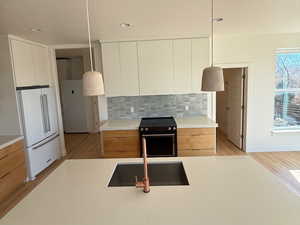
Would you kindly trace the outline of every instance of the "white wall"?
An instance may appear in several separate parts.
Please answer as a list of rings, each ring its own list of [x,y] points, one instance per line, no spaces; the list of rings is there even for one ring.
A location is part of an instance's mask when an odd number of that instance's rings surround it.
[[[274,100],[275,80],[275,51],[280,48],[300,48],[300,34],[272,34],[268,35],[264,35],[237,37],[217,37],[215,40],[215,64],[237,64],[239,63],[248,65],[248,88],[247,137],[246,148],[247,152],[278,151],[300,150],[300,140],[299,142],[300,133],[288,133],[274,134],[271,132],[273,123]]]
[[[21,130],[19,120],[17,104],[15,87],[14,83],[14,79],[10,57],[9,42],[7,36],[5,37],[0,37],[0,135],[19,135],[22,133]]]

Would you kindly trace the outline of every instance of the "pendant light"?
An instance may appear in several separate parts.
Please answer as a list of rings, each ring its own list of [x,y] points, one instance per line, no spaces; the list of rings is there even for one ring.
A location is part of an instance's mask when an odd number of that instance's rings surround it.
[[[213,62],[214,56],[213,58],[214,50],[214,23],[215,21],[219,21],[223,20],[221,18],[217,19],[214,18],[214,0],[212,0],[211,8],[212,6],[211,14],[212,18],[211,19],[211,67],[208,67],[204,69],[202,79],[202,91],[209,91],[213,92],[220,91],[224,91],[224,83],[223,72],[222,68],[213,66]]]
[[[86,11],[87,25],[88,31],[89,47],[90,61],[91,71],[85,72],[83,75],[83,95],[86,96],[97,96],[104,95],[104,87],[102,74],[99,72],[94,71],[93,66],[93,59],[91,43],[90,27],[89,12],[89,7],[88,0],[86,0]]]

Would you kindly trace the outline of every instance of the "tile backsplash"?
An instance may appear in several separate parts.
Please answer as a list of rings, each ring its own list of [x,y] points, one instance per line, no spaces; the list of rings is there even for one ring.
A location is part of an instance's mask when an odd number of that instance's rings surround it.
[[[187,117],[203,115],[207,115],[207,93],[202,93],[200,94],[193,94],[171,95],[140,96],[133,96],[111,97],[107,98],[108,110],[108,119],[139,119],[143,117],[152,117],[169,116],[173,116],[178,118],[183,117]]]

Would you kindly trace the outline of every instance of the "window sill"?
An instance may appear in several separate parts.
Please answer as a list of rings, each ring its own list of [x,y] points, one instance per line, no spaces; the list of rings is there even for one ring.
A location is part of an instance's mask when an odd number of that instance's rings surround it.
[[[275,129],[271,130],[271,133],[273,134],[277,134],[292,133],[300,133],[300,129]]]

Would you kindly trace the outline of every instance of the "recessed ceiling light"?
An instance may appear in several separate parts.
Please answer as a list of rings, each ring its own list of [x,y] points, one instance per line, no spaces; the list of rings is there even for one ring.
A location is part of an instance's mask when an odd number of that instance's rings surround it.
[[[122,23],[119,25],[123,28],[127,28],[132,27],[132,24],[128,23]]]
[[[39,28],[31,28],[30,30],[33,32],[40,32],[43,31]]]

